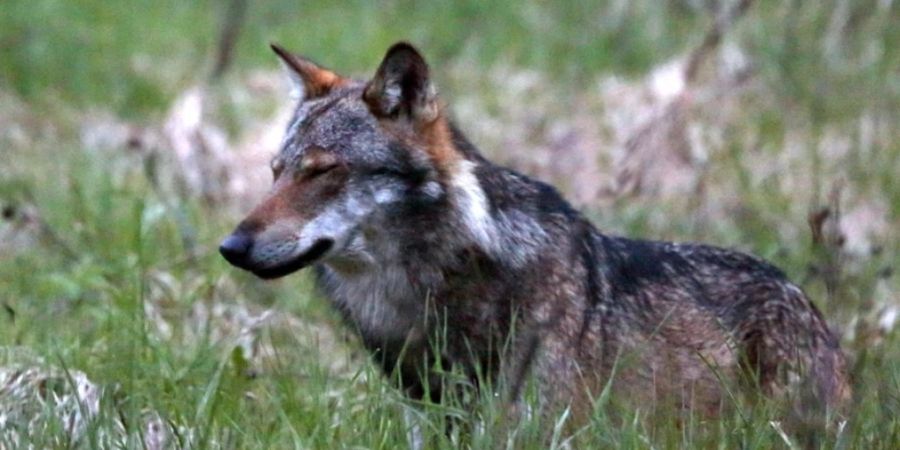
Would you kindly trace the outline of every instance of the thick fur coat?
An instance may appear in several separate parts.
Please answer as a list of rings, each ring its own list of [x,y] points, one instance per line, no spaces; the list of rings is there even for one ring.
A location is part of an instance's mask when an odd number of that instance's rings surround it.
[[[433,367],[457,367],[476,385],[488,382],[515,403],[526,380],[534,379],[543,404],[589,411],[589,399],[608,385],[637,405],[665,405],[714,413],[720,409],[732,384],[772,395],[803,389],[823,405],[835,405],[849,397],[844,355],[815,305],[774,266],[749,255],[705,245],[635,240],[601,234],[550,186],[487,161],[447,118],[420,53],[407,43],[392,46],[373,79],[363,82],[346,78],[274,46],[294,80],[299,100],[281,149],[272,164],[275,181],[271,193],[223,242],[220,251],[230,262],[267,279],[282,276],[312,265],[319,285],[388,374],[396,375],[409,395],[439,401],[447,383]]]

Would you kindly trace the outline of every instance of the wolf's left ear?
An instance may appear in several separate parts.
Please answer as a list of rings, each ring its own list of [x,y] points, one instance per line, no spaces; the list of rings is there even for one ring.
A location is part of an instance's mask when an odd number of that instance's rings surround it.
[[[326,95],[334,88],[346,83],[346,79],[335,73],[318,65],[311,61],[288,51],[276,44],[272,43],[271,48],[279,57],[292,83],[292,96],[300,100],[316,98]]]
[[[399,42],[389,49],[374,77],[366,87],[363,97],[373,113],[381,117],[399,118],[404,117],[417,122],[431,122],[438,117],[438,103],[436,90],[430,80],[428,66],[419,52],[409,43]]]

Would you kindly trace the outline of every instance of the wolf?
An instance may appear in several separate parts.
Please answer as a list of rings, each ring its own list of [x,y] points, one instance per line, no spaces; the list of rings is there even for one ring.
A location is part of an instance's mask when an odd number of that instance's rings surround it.
[[[537,388],[541,406],[591,413],[590,400],[607,388],[638,405],[674,405],[675,409],[718,413],[727,401],[729,386],[742,386],[773,397],[805,389],[817,403],[833,408],[850,397],[845,357],[817,307],[778,268],[754,256],[709,245],[638,240],[601,233],[551,186],[487,160],[453,123],[431,79],[430,70],[418,49],[401,41],[389,48],[373,77],[365,81],[348,78],[273,44],[272,48],[290,74],[296,106],[280,148],[271,165],[274,181],[271,191],[221,243],[219,251],[229,263],[269,280],[312,266],[317,286],[357,333],[380,366],[413,398],[439,401],[447,383],[438,367],[456,367],[477,387],[488,384],[515,405],[527,381]]]

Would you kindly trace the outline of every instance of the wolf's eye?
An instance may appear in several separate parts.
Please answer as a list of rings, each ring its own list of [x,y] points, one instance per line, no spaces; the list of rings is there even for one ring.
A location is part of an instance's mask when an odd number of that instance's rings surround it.
[[[284,167],[284,163],[282,159],[277,158],[272,161],[270,165],[274,178],[277,179],[283,171]]]
[[[334,154],[326,151],[318,147],[311,147],[300,163],[300,169],[298,174],[306,179],[313,178],[326,173],[340,166],[340,162]]]
[[[301,171],[302,175],[306,178],[313,178],[326,173],[338,167],[338,163],[330,163],[328,164],[304,164]]]

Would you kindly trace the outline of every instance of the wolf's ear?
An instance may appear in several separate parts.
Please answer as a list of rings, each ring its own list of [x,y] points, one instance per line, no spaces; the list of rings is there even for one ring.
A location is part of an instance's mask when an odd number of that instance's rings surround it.
[[[346,79],[335,73],[318,65],[311,61],[288,51],[276,44],[272,43],[271,48],[279,57],[291,81],[292,87],[292,96],[301,100],[319,97],[326,95],[334,88],[346,83]]]
[[[393,45],[387,52],[377,72],[364,91],[363,97],[373,113],[378,116],[391,118],[406,117],[414,121],[430,122],[438,117],[438,103],[436,90],[430,80],[428,66],[419,52],[410,43],[400,42]]]

